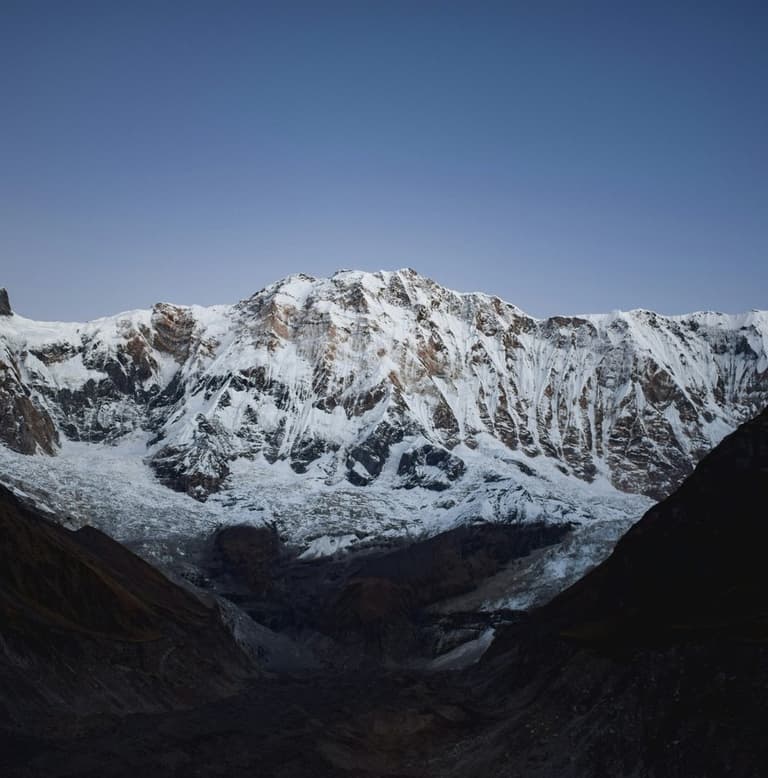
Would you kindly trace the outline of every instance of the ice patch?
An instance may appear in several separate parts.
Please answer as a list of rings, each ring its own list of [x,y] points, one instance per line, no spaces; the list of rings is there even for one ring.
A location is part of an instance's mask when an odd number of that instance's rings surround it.
[[[311,542],[308,547],[298,558],[302,560],[312,560],[324,557],[332,556],[349,548],[358,542],[359,538],[355,535],[349,534],[340,536],[332,536],[326,535],[316,539]]]

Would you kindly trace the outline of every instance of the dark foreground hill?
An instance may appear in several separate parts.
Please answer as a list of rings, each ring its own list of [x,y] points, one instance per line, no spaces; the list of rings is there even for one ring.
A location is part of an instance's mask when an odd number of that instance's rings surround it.
[[[54,523],[0,487],[0,724],[9,731],[63,733],[82,725],[89,715],[122,715],[187,706],[231,693],[252,670],[221,621],[217,609],[170,582],[157,570],[102,533],[88,526],[74,533]]]
[[[768,711],[768,568],[765,561],[768,544],[768,412],[763,413],[724,440],[700,465],[678,491],[654,508],[622,539],[609,559],[522,624],[500,635],[474,676],[483,698],[504,710],[491,738],[475,741],[460,757],[468,773],[510,775],[552,775],[759,776],[768,770],[768,744],[763,725]]]
[[[143,713],[86,726],[80,737],[35,737],[26,756],[7,762],[9,775],[38,775],[428,776],[762,776],[768,765],[768,740],[763,732],[768,710],[768,568],[764,563],[768,542],[768,411],[737,430],[712,452],[678,491],[651,511],[626,535],[606,562],[543,608],[499,634],[487,655],[471,671],[431,675],[382,670],[318,672],[306,677],[266,677],[233,696],[185,710]],[[105,628],[141,636],[158,625],[139,608],[108,617]],[[163,612],[176,614],[176,602]],[[46,630],[60,627],[44,621]]]

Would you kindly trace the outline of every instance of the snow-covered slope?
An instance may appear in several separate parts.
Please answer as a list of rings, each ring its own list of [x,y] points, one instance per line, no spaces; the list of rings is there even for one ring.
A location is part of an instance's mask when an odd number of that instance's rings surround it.
[[[461,448],[467,462],[466,476],[448,491],[438,492],[424,488],[400,489],[396,470],[387,470],[367,488],[357,487],[344,480],[329,485],[318,473],[296,474],[285,461],[270,465],[265,461],[235,463],[228,486],[202,503],[162,486],[141,459],[147,438],[140,433],[123,438],[115,445],[64,441],[58,457],[25,456],[0,445],[0,481],[56,515],[67,517],[72,528],[91,523],[141,554],[177,571],[197,573],[207,542],[223,524],[275,525],[282,537],[311,559],[342,549],[373,547],[398,539],[434,534],[470,521],[485,520],[571,522],[579,528],[593,528],[609,545],[652,505],[648,498],[619,492],[601,478],[591,485],[565,475],[542,459],[530,470],[524,456],[497,445],[483,453]]]

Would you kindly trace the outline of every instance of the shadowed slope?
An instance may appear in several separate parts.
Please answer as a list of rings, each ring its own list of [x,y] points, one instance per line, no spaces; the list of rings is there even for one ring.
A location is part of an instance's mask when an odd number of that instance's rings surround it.
[[[0,662],[0,723],[24,722],[31,729],[62,712],[81,714],[163,709],[218,696],[237,687],[249,667],[220,621],[216,610],[169,581],[163,575],[104,534],[89,527],[74,533],[52,523],[6,490],[0,488],[0,623],[2,631]]]
[[[768,637],[768,564],[768,410],[732,433],[700,463],[693,475],[671,496],[654,507],[621,539],[610,558],[536,614],[532,622],[574,638],[597,643],[665,643],[714,637],[765,641]]]
[[[463,741],[460,759],[435,771],[447,775],[551,776],[763,776],[768,754],[762,723],[768,714],[768,611],[765,595],[768,578],[765,556],[768,545],[768,411],[740,427],[699,464],[695,472],[676,493],[650,510],[621,540],[610,558],[524,622],[502,633],[469,679],[485,703],[496,707],[499,723],[481,738]]]

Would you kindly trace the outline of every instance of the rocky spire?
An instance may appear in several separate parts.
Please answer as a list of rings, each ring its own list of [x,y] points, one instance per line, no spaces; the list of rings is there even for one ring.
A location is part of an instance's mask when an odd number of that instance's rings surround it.
[[[13,313],[10,305],[8,293],[5,288],[0,288],[0,315],[9,316]]]

